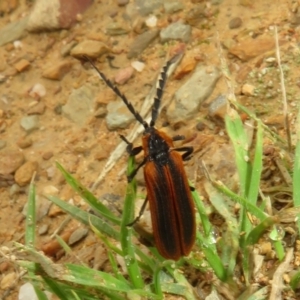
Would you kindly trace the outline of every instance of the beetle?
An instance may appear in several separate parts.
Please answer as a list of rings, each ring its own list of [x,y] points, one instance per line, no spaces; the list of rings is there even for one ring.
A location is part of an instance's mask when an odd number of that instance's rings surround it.
[[[126,139],[123,135],[120,135],[121,139],[127,144],[127,150],[130,154],[135,156],[143,150],[144,154],[143,160],[132,172],[128,177],[128,183],[132,180],[140,168],[144,166],[144,173],[147,195],[138,217],[134,221],[127,225],[133,225],[142,215],[148,200],[149,204],[155,245],[159,252],[163,258],[177,260],[183,256],[187,256],[190,252],[195,242],[196,230],[195,209],[190,187],[188,181],[184,168],[183,161],[190,159],[193,151],[193,147],[186,147],[174,148],[174,141],[181,140],[185,138],[179,135],[172,138],[162,131],[155,128],[155,123],[157,118],[169,67],[178,59],[177,55],[168,61],[162,69],[158,83],[152,109],[152,115],[149,125],[134,108],[133,106],[114,84],[87,58],[108,87],[112,89],[123,101],[136,120],[144,126],[144,131],[142,139],[142,146],[133,148],[133,144]]]

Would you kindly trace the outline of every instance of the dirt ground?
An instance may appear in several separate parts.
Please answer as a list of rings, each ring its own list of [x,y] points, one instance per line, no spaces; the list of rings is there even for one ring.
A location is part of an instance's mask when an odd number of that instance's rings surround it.
[[[137,107],[141,105],[138,101],[147,95],[170,50],[183,44],[179,41],[161,43],[158,37],[136,58],[127,59],[128,49],[137,35],[129,21],[123,17],[126,12],[126,6],[118,6],[118,1],[104,0],[94,2],[78,19],[77,23],[69,29],[29,33],[20,39],[20,44],[12,42],[0,47],[0,75],[2,74],[0,85],[0,190],[0,245],[12,248],[14,241],[24,242],[25,211],[28,194],[28,184],[32,174],[36,171],[35,181],[38,198],[38,220],[37,247],[42,247],[67,217],[61,210],[49,204],[44,195],[52,194],[87,209],[86,204],[66,184],[55,165],[56,160],[87,187],[92,187],[103,169],[110,154],[120,142],[119,134],[129,134],[134,123],[124,129],[108,130],[105,117],[109,94],[94,71],[86,64],[69,55],[62,57],[62,48],[74,41],[78,43],[88,38],[102,41],[111,47],[109,55],[114,57],[112,64],[120,69],[128,67],[132,61],[139,60],[145,63],[143,72],[137,72],[120,88]],[[274,25],[278,27],[282,63],[285,69],[287,96],[293,143],[295,142],[295,122],[298,108],[300,80],[298,71],[300,62],[298,1],[272,1],[223,0],[225,1],[205,1],[207,9],[201,24],[192,24],[192,37],[185,45],[185,55],[193,58],[193,64],[220,66],[218,43],[219,39],[234,82],[237,100],[253,111],[285,139],[282,111],[283,107],[279,73],[274,62],[275,48],[269,47],[269,37],[274,38]],[[225,131],[222,112],[210,115],[211,104],[218,95],[227,93],[226,81],[221,77],[209,97],[192,118],[175,126],[167,119],[165,111],[160,115],[157,127],[168,124],[164,129],[171,135],[183,134],[188,136],[197,150],[193,160],[187,163],[187,174],[194,179],[195,163],[200,158],[215,166],[218,161],[228,161],[226,167],[215,167],[214,171],[219,180],[234,186],[228,175],[228,168],[233,165],[231,145]],[[97,197],[105,195],[110,207],[121,211],[126,185],[125,173],[119,173],[125,168],[127,157],[125,152],[122,157],[93,191]],[[67,102],[73,90],[83,87],[87,82],[99,88],[92,111],[84,124],[70,120],[61,109]],[[81,260],[100,265],[106,260],[95,236],[91,232],[72,248]],[[1,259],[0,264],[1,280],[10,273],[11,289],[2,283],[1,292],[6,299],[17,299],[18,289],[22,282],[13,266]],[[16,1],[16,5],[10,12],[4,11],[0,17],[0,31],[4,26],[29,14],[33,5],[31,1]],[[169,15],[160,7],[158,27],[163,28],[175,20],[183,19],[199,1],[183,1],[184,9]],[[44,70],[63,60],[70,62],[70,66],[63,76],[54,80],[43,77]],[[284,184],[284,179],[277,170],[277,164],[269,161],[267,166],[272,174],[266,175],[266,186],[276,186]],[[106,33],[105,29],[112,19],[129,27],[129,33],[113,36]],[[166,88],[166,98],[170,98],[173,94],[190,76],[192,71],[177,81],[171,75]],[[110,67],[106,53],[95,63],[108,78],[113,78],[119,70]],[[37,116],[38,120],[35,128],[27,131],[22,127],[22,117]],[[62,227],[61,233],[68,236],[80,226],[76,221],[71,221]],[[41,96],[31,90],[39,82],[47,93]],[[61,261],[71,261],[76,260],[57,251],[54,256]],[[29,67],[18,69],[18,63],[22,57],[29,63]],[[243,43],[248,40],[261,40],[261,46]],[[273,63],[275,67],[265,74],[265,70]],[[100,107],[103,112],[100,116],[94,114]],[[199,176],[199,193],[203,178]],[[270,140],[266,139],[265,146],[271,146]],[[5,170],[5,175],[1,175],[1,168]],[[237,50],[236,45],[242,45]]]

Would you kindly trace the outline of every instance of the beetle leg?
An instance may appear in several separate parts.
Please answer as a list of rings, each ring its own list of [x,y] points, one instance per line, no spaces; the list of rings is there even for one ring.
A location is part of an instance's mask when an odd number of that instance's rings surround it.
[[[142,146],[134,147],[133,149],[133,144],[127,140],[125,136],[121,135],[120,134],[120,138],[127,144],[126,150],[129,154],[131,156],[135,156],[143,150]]]
[[[173,139],[171,140],[176,141],[185,140],[185,136],[181,135],[177,135],[171,138]]]
[[[190,155],[192,154],[194,149],[192,148],[194,147],[182,147],[178,148],[174,148],[173,150],[180,152],[186,152],[182,154],[182,159],[185,161],[191,159],[192,156]]]
[[[140,210],[139,215],[130,223],[126,225],[132,227],[135,223],[139,221],[139,220],[143,214],[145,210],[148,200],[148,198],[146,197],[142,206]]]
[[[136,175],[139,169],[146,163],[147,159],[148,158],[144,158],[142,162],[136,167],[137,168],[133,170],[131,174],[127,176],[128,183],[129,182],[131,182]]]

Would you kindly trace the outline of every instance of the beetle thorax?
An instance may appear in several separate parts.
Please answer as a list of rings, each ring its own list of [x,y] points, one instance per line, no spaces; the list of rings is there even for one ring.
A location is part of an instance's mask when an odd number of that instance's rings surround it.
[[[168,162],[169,154],[169,150],[170,148],[168,144],[164,138],[155,130],[156,131],[152,131],[149,135],[148,133],[146,138],[147,142],[147,145],[144,145],[147,147],[146,152],[148,156],[148,160],[157,162],[158,164],[163,165],[167,164]]]

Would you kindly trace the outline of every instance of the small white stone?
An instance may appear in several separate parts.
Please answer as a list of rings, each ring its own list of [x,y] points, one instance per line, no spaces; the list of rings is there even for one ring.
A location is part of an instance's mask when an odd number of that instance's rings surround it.
[[[27,282],[21,286],[19,291],[18,300],[38,300],[38,298],[35,292],[33,285],[31,283]]]
[[[13,42],[13,45],[15,49],[22,49],[23,47],[23,45],[21,41],[17,40]]]
[[[130,63],[132,64],[131,65],[136,71],[141,72],[142,72],[145,67],[145,64],[139,61],[134,61]]]
[[[46,95],[46,90],[45,88],[42,84],[38,83],[37,83],[30,89],[29,94],[30,96],[35,98],[38,97],[40,98]]]
[[[152,15],[146,19],[145,23],[147,27],[152,28],[156,27],[157,25],[157,17],[153,15]]]

